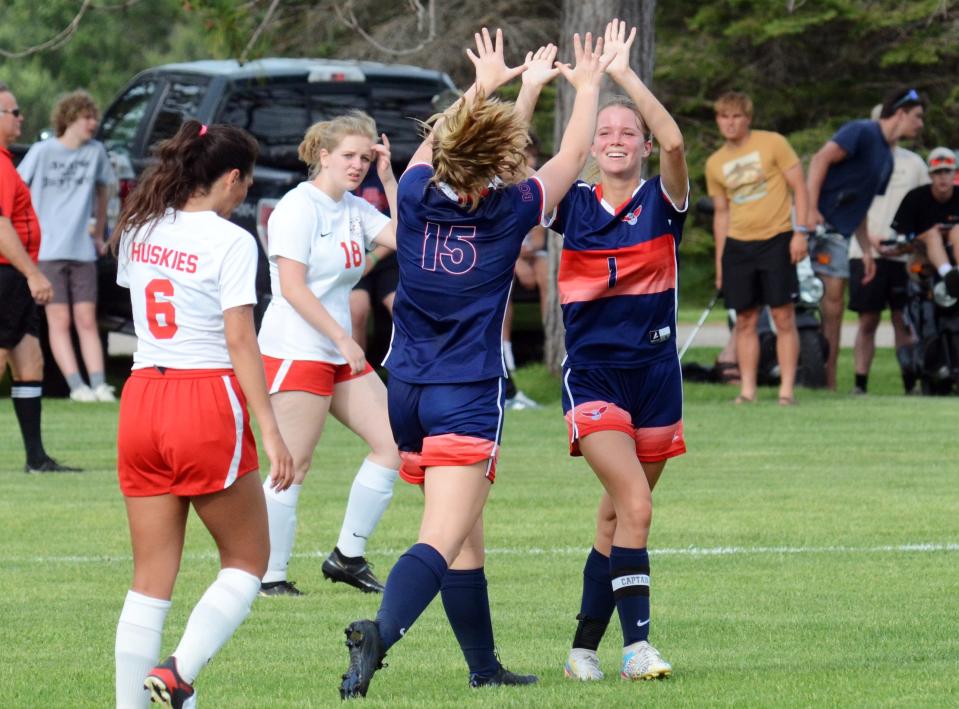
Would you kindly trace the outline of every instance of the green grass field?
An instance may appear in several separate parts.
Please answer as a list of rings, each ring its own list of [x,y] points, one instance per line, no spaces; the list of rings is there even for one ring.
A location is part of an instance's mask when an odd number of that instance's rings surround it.
[[[670,463],[656,494],[651,549],[653,588],[652,640],[676,669],[668,682],[627,684],[618,679],[620,631],[615,617],[600,652],[607,680],[579,685],[563,679],[562,668],[578,610],[582,562],[590,541],[599,486],[581,459],[567,458],[557,383],[536,367],[519,373],[525,391],[550,402],[541,410],[513,412],[508,416],[498,476],[486,513],[490,590],[499,651],[506,666],[542,676],[537,688],[470,690],[460,652],[437,601],[388,657],[389,667],[377,674],[365,705],[397,707],[834,706],[941,707],[959,705],[959,482],[955,460],[956,400],[898,397],[891,353],[880,351],[869,398],[801,391],[798,407],[777,407],[774,391],[764,390],[756,406],[733,406],[734,388],[688,384],[685,417],[689,453]],[[107,707],[113,700],[113,635],[131,572],[127,527],[115,476],[116,405],[80,405],[51,400],[45,403],[45,436],[51,453],[88,471],[80,476],[24,476],[19,438],[9,400],[0,402],[0,570],[0,707]],[[374,615],[379,599],[323,581],[319,564],[336,539],[350,481],[364,450],[350,434],[334,423],[326,432],[301,499],[299,534],[290,575],[308,595],[297,599],[257,599],[251,616],[197,680],[200,707],[310,707],[338,705],[337,683],[347,661],[341,628],[352,619]],[[173,649],[193,604],[217,572],[213,544],[194,517],[164,639],[164,653]],[[401,482],[368,554],[384,579],[396,556],[415,540],[421,503],[419,492]],[[692,350],[692,359],[709,360],[715,352]]]

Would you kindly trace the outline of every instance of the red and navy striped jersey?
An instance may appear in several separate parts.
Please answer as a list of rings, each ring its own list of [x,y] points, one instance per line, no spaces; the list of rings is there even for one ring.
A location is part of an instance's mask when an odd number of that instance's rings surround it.
[[[614,207],[603,200],[601,187],[578,181],[562,201],[552,228],[564,235],[558,283],[566,333],[567,366],[580,368],[601,367],[632,368],[676,355],[676,305],[678,268],[677,253],[686,211],[676,209],[665,193],[658,176],[642,183],[624,204]]]
[[[483,197],[474,212],[459,202],[452,190],[432,183],[433,169],[427,164],[409,166],[398,182],[397,256],[400,276],[393,309],[393,333],[389,350],[383,363],[392,376],[409,383],[446,383],[473,382],[505,375],[501,338],[503,321],[522,240],[530,229],[543,219],[544,195],[542,183],[535,177],[511,186],[493,189]]]

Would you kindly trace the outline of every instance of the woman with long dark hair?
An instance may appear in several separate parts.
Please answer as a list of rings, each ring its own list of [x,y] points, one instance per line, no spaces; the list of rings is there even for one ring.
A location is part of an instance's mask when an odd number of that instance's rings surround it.
[[[269,554],[267,514],[259,478],[257,452],[247,412],[248,404],[259,425],[274,487],[282,490],[291,484],[294,468],[270,406],[253,320],[257,250],[252,235],[226,219],[245,198],[257,153],[256,142],[240,128],[186,121],[175,136],[159,146],[157,158],[127,200],[112,239],[118,255],[118,284],[129,288],[138,343],[131,376],[122,390],[118,435],[118,474],[130,525],[134,566],[133,580],[120,616],[116,637],[116,698],[118,707],[144,707],[148,700],[176,709],[196,706],[195,677],[246,617],[257,594]],[[171,656],[158,665],[161,636],[181,558],[188,512],[191,504],[217,544],[222,569],[192,611],[181,640]]]

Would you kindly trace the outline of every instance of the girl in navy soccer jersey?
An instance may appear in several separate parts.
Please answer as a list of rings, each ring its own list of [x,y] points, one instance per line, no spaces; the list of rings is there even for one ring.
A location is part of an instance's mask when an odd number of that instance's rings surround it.
[[[196,707],[195,677],[246,617],[257,594],[269,554],[267,511],[258,475],[257,451],[246,409],[247,402],[257,420],[271,465],[270,485],[283,490],[293,481],[293,465],[270,405],[253,322],[257,249],[250,234],[226,219],[247,194],[257,150],[256,140],[240,128],[186,121],[173,138],[160,144],[157,162],[148,169],[124,206],[112,241],[118,244],[118,284],[129,288],[138,343],[131,376],[123,388],[119,411],[118,476],[128,515],[133,552],[133,579],[116,628],[116,707],[142,709],[150,700],[172,709]],[[181,559],[188,514],[191,505],[211,534],[219,551],[221,571],[194,608],[174,654],[158,665],[162,633]]]
[[[552,66],[556,51],[551,45],[527,56],[525,65],[510,70],[503,61],[501,31],[494,44],[485,28],[476,38],[477,55],[468,53],[476,68],[476,82],[466,95],[438,120],[399,181],[397,247],[401,281],[395,298],[393,339],[385,363],[390,373],[388,392],[390,419],[403,461],[400,476],[423,487],[425,504],[418,542],[402,555],[390,573],[376,621],[355,621],[346,630],[351,662],[340,687],[343,698],[364,695],[387,650],[400,639],[441,590],[446,612],[470,668],[472,686],[532,683],[536,677],[516,675],[504,669],[495,657],[485,577],[482,512],[494,475],[502,422],[505,372],[501,344],[502,324],[516,261],[525,234],[551,211],[584,165],[589,150],[605,59],[587,34],[583,47],[575,36],[576,67]],[[541,87],[561,71],[577,90],[573,112],[558,154],[529,179],[521,180],[529,117]],[[524,85],[516,107],[489,98],[491,92],[525,70]]]
[[[597,185],[578,182],[561,202],[554,228],[565,236],[558,282],[566,330],[567,359],[564,364],[563,398],[572,455],[583,455],[605,488],[600,504],[595,544],[587,559],[579,624],[565,669],[566,675],[583,681],[603,678],[595,651],[615,608],[625,636],[621,677],[632,680],[670,676],[671,667],[649,643],[649,562],[646,548],[652,509],[651,493],[669,457],[683,454],[681,371],[677,354],[675,314],[677,275],[676,254],[686,210],[688,184],[682,135],[674,120],[627,64],[635,27],[626,39],[626,26],[614,20],[605,30],[606,51],[614,56],[606,71],[631,99],[614,99],[600,110],[591,152],[600,173]],[[661,175],[645,181],[641,177],[643,161],[652,150],[646,127],[659,142]]]

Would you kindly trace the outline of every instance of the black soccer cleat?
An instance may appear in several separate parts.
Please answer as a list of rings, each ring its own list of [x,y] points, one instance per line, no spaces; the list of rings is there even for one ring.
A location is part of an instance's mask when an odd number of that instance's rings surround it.
[[[83,472],[81,468],[66,466],[48,456],[36,463],[27,462],[23,471],[28,474],[55,473],[78,473]]]
[[[374,575],[370,566],[364,557],[349,558],[342,555],[337,547],[322,564],[322,572],[325,577],[333,582],[344,582],[366,593],[383,593],[384,586]]]
[[[378,627],[374,621],[362,620],[351,623],[345,630],[346,640],[350,661],[346,673],[343,674],[340,689],[340,697],[344,700],[360,696],[365,697],[373,674],[384,666],[382,661],[385,656],[383,649]]]
[[[953,268],[944,275],[945,288],[948,294],[954,298],[959,298],[959,270]]]
[[[534,684],[539,680],[538,676],[532,675],[519,675],[512,672],[500,665],[496,673],[491,676],[484,676],[476,674],[470,674],[469,686],[474,688],[488,686],[518,686]]]
[[[305,594],[295,587],[295,582],[286,580],[262,583],[258,595],[262,597],[281,596],[301,596]]]

